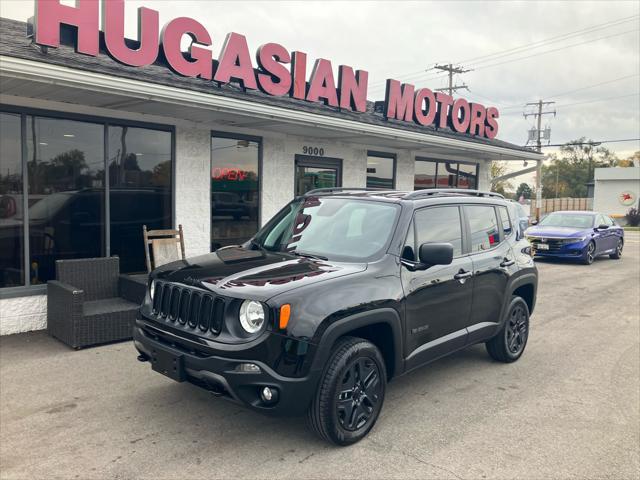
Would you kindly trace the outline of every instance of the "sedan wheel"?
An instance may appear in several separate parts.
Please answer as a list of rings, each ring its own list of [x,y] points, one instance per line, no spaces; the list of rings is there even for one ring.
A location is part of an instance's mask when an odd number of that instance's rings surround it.
[[[613,259],[620,259],[622,255],[622,254],[624,243],[622,239],[618,239],[615,252],[616,253],[610,254],[610,258]]]
[[[587,265],[591,265],[594,261],[595,257],[595,244],[592,240],[588,245],[583,256],[582,263]]]

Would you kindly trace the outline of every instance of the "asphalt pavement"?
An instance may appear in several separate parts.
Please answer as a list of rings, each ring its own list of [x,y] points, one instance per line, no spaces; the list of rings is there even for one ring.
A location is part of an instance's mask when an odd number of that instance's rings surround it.
[[[629,232],[622,260],[598,259],[592,266],[546,261],[539,261],[540,281],[537,307],[532,317],[529,343],[521,360],[509,366],[492,361],[480,344],[391,382],[382,414],[371,435],[348,449],[332,446],[314,437],[302,419],[274,419],[249,411],[187,384],[177,384],[151,371],[149,365],[138,363],[131,342],[73,351],[41,332],[0,337],[0,478],[119,478],[363,478],[503,479],[512,478],[640,478],[640,234]]]

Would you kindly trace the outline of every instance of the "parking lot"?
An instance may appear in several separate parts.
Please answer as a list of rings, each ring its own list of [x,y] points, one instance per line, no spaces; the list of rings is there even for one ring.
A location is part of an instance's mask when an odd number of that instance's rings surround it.
[[[337,448],[314,438],[302,419],[273,419],[249,411],[186,384],[177,384],[151,371],[149,365],[137,362],[132,344],[124,343],[73,351],[41,332],[0,338],[0,469],[2,478],[369,478],[639,478],[640,466],[640,349],[640,235],[628,232],[623,260],[599,259],[591,267],[540,260],[540,286],[527,349],[521,360],[511,366],[492,362],[480,344],[391,382],[380,420],[367,439],[349,448]]]

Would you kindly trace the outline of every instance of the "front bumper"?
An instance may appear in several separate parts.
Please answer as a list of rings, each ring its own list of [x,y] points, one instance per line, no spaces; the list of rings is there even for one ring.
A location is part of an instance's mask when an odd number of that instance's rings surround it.
[[[167,368],[159,368],[164,374],[177,381],[187,381],[212,392],[214,395],[223,397],[257,411],[278,416],[293,416],[305,414],[316,390],[319,377],[318,372],[311,371],[308,376],[297,378],[281,376],[263,362],[252,359],[242,359],[213,355],[200,351],[195,351],[168,332],[152,327],[143,322],[138,321],[134,327],[133,336],[135,347],[141,355],[141,359],[156,363],[154,370],[158,369],[158,362],[168,364]],[[272,402],[266,402],[261,398],[260,391],[266,386],[277,392]],[[256,364],[261,372],[245,372],[236,370],[237,366],[244,363]]]
[[[577,240],[579,241],[571,243],[566,243],[560,246],[552,245],[546,247],[550,249],[541,249],[538,242],[533,241],[531,244],[532,256],[537,257],[572,258],[576,259],[581,257],[584,255],[585,249],[590,240],[584,241]]]

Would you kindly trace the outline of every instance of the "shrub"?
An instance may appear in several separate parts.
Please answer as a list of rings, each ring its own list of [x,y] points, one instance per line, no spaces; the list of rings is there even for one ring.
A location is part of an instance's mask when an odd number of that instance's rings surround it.
[[[640,225],[640,210],[637,208],[632,207],[629,210],[626,214],[625,217],[628,225],[631,226],[635,227]]]

